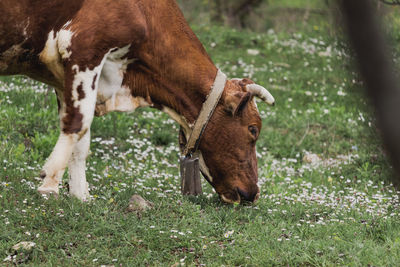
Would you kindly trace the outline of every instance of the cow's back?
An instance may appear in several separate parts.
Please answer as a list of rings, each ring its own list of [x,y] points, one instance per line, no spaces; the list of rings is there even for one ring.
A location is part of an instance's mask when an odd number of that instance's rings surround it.
[[[71,0],[67,1],[61,0],[21,0],[17,1],[11,0],[0,0],[0,75],[15,74],[26,74],[32,76],[37,76],[31,71],[38,72],[44,71],[39,65],[38,55],[43,49],[49,33],[52,30],[58,30],[78,12],[84,1],[85,0]]]

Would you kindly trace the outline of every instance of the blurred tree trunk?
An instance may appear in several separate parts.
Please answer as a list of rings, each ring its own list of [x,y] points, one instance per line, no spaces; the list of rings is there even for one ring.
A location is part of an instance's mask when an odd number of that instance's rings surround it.
[[[224,0],[215,0],[215,2],[211,4],[211,20],[219,24],[224,24],[224,18],[223,13],[224,13],[222,8]]]
[[[254,10],[262,4],[264,0],[233,0],[227,1],[219,0],[215,0],[211,6],[216,11],[212,13],[212,19],[214,22],[227,24],[229,26],[239,28],[244,28],[247,26],[246,23],[247,18],[252,14]]]
[[[398,116],[400,113],[400,86],[399,77],[393,63],[393,54],[392,50],[387,44],[387,39],[381,27],[381,18],[377,13],[372,1],[358,0],[337,0],[341,7],[346,23],[349,40],[350,40],[356,53],[359,68],[366,84],[366,88],[372,102],[375,106],[377,119],[382,133],[385,146],[391,157],[393,166],[398,175],[393,177],[393,181],[395,185],[400,186],[400,126]]]

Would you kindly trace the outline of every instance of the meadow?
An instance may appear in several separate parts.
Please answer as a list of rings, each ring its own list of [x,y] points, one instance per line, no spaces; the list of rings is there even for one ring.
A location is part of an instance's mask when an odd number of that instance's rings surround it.
[[[222,203],[210,185],[203,179],[203,196],[186,198],[180,194],[178,134],[179,126],[165,114],[147,107],[131,114],[113,113],[94,119],[92,126],[92,140],[87,167],[87,173],[92,201],[84,204],[68,196],[67,175],[64,176],[60,197],[45,199],[36,192],[41,168],[56,142],[59,132],[56,99],[52,88],[21,76],[0,78],[0,265],[55,266],[398,266],[400,259],[400,207],[399,192],[391,185],[392,170],[380,139],[373,112],[363,93],[363,84],[356,73],[349,48],[341,38],[331,36],[316,25],[309,25],[308,31],[257,33],[207,25],[192,27],[217,65],[230,77],[248,77],[268,88],[276,100],[275,108],[259,102],[263,126],[257,146],[261,197],[255,205],[228,205]],[[153,209],[140,213],[127,213],[128,201],[135,193],[154,203]],[[29,251],[11,249],[14,245],[23,241],[35,242]]]

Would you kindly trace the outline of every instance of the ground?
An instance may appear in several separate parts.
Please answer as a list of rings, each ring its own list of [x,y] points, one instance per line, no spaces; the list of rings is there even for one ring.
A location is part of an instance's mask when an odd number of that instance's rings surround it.
[[[222,203],[209,185],[203,180],[204,195],[199,197],[184,197],[180,195],[178,164],[178,125],[162,113],[151,109],[143,109],[132,114],[114,113],[95,119],[92,128],[91,154],[88,159],[87,174],[93,200],[87,204],[68,197],[66,175],[59,199],[44,199],[36,193],[40,169],[56,142],[58,134],[56,98],[51,88],[23,77],[1,78],[0,93],[0,264],[10,265],[12,261],[33,266],[97,266],[101,265],[138,266],[204,265],[209,266],[338,266],[397,266],[400,259],[399,195],[391,185],[391,168],[382,146],[373,113],[363,94],[363,84],[355,73],[349,51],[343,40],[319,33],[318,27],[310,27],[314,33],[251,33],[210,26],[199,26],[194,29],[217,65],[231,77],[249,77],[268,88],[276,100],[275,108],[259,103],[264,127],[257,144],[261,197],[256,205],[227,205]],[[153,209],[139,214],[126,212],[132,194],[138,194],[155,204]],[[12,247],[23,240],[36,243],[28,252],[15,251]]]

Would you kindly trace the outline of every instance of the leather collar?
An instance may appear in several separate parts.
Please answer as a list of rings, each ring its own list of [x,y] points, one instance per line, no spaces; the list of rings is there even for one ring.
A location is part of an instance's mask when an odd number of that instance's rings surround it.
[[[227,79],[227,77],[219,68],[213,85],[211,88],[210,92],[202,106],[200,113],[193,127],[188,141],[185,147],[183,154],[186,157],[191,157],[198,149],[202,135],[205,130],[208,123],[211,118],[220,99],[224,90]]]

